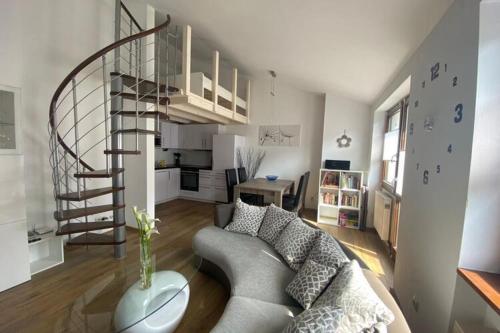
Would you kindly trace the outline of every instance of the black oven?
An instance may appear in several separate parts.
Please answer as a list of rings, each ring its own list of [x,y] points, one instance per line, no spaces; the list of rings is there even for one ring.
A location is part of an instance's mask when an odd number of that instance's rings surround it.
[[[181,190],[191,191],[195,191],[198,192],[199,190],[199,169],[197,168],[185,167],[181,167]]]

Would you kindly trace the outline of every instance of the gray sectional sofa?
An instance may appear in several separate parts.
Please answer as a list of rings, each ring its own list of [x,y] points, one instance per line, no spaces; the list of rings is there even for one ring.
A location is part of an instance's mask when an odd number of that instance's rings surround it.
[[[213,329],[212,333],[252,333],[281,332],[292,318],[305,310],[295,300],[286,293],[285,289],[297,273],[291,269],[273,247],[257,237],[227,231],[223,229],[231,220],[234,209],[233,205],[218,205],[216,208],[215,225],[206,227],[200,230],[193,239],[193,248],[196,255],[203,257],[203,269],[218,278],[230,288],[231,297],[219,322]],[[396,319],[388,327],[388,333],[406,333],[411,332],[399,308],[390,294],[374,273],[363,266],[363,272],[370,285],[378,296],[393,313]],[[362,267],[364,263],[351,251],[343,246],[344,253],[351,259],[357,259]]]

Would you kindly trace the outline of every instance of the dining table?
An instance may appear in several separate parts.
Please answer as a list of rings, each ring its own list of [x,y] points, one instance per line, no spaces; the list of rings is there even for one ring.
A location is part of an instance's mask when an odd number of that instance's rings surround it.
[[[282,207],[282,198],[284,194],[293,193],[294,191],[294,181],[285,179],[279,179],[272,181],[268,180],[264,178],[254,178],[241,183],[234,186],[234,200],[241,197],[240,196],[241,193],[247,193],[259,195],[263,195],[264,197],[269,196],[273,198],[273,202],[277,207]]]

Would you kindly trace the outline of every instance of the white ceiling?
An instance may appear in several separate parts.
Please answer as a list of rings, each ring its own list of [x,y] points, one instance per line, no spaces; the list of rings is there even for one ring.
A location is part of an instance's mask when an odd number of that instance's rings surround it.
[[[193,29],[193,36],[210,41],[225,58],[229,58],[253,76],[264,76],[269,68],[278,72],[278,78],[308,91],[319,92],[335,91],[367,103],[371,103],[429,33],[442,16],[453,0],[276,0],[146,0],[159,10],[170,13],[175,23],[180,24],[189,23]]]

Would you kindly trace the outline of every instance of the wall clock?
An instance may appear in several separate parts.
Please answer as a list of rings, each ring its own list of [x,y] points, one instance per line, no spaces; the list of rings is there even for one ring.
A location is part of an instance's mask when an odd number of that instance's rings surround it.
[[[451,142],[440,142],[439,140],[444,132],[447,138],[467,117],[466,107],[461,100],[461,96],[457,94],[455,89],[459,84],[460,78],[458,74],[454,72],[454,67],[445,62],[437,61],[427,65],[425,70],[421,74],[419,89],[413,89],[411,108],[408,118],[408,145],[410,149],[414,167],[413,171],[417,178],[418,183],[425,185],[430,185],[436,180],[438,176],[445,175],[447,161],[442,159],[446,157],[448,159],[453,157],[453,153],[455,148]],[[415,148],[416,144],[424,148],[416,152]],[[432,149],[435,145],[443,147],[440,149]]]

